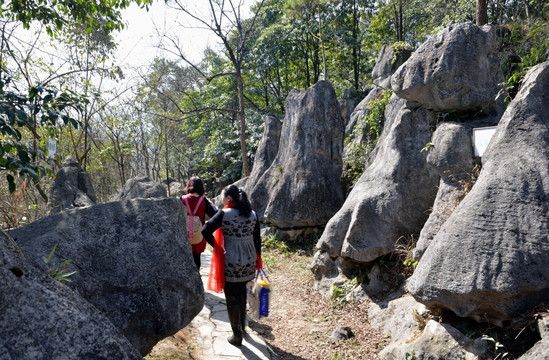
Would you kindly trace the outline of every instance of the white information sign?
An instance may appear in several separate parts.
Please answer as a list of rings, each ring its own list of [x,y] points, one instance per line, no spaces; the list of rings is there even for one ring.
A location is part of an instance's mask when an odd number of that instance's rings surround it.
[[[49,159],[53,159],[55,155],[56,151],[56,140],[49,138],[48,141],[48,157]]]
[[[497,127],[492,127],[473,128],[473,139],[474,155],[481,158],[485,150],[489,144],[495,132]]]

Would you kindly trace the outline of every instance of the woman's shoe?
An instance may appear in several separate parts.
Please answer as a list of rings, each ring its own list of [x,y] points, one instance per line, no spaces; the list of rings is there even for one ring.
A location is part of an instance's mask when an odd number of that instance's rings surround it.
[[[227,341],[232,345],[237,346],[241,346],[242,344],[242,337],[237,337],[234,334],[227,338]]]

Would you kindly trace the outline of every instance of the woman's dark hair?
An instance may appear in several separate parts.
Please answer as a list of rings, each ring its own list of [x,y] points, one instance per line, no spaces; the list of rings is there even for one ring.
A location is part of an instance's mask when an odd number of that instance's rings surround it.
[[[187,194],[196,193],[201,196],[203,196],[205,192],[204,185],[203,181],[198,177],[196,176],[192,176],[189,180],[185,189],[185,190]]]
[[[233,184],[231,184],[223,189],[223,193],[225,196],[230,195],[233,200],[236,204],[236,208],[238,209],[241,216],[248,217],[252,211],[251,206],[246,193],[242,188],[240,188]]]

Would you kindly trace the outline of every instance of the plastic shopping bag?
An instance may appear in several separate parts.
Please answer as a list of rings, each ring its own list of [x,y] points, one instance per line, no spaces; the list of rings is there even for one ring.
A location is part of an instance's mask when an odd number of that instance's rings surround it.
[[[262,317],[266,317],[269,315],[270,295],[272,290],[270,281],[263,269],[257,271],[255,279],[251,281],[247,284],[247,299],[250,309],[252,317],[259,320]]]

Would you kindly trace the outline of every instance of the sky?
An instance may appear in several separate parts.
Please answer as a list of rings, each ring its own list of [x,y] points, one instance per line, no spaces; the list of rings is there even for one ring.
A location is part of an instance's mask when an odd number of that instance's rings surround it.
[[[158,0],[153,3],[148,12],[144,9],[140,9],[137,5],[133,4],[122,12],[123,19],[127,24],[126,28],[115,36],[119,44],[118,59],[127,67],[142,67],[147,65],[157,56],[170,57],[157,48],[160,39],[159,32],[176,33],[180,40],[185,54],[194,62],[198,62],[202,57],[203,52],[208,46],[216,50],[220,46],[218,38],[209,30],[198,28],[197,24],[189,23],[188,18],[183,17],[180,11],[169,8],[162,0]],[[204,18],[209,18],[209,2],[205,0],[185,0],[184,2],[193,13],[200,14]],[[241,0],[246,10],[254,0]]]
[[[169,8],[161,1],[156,1],[150,8],[148,12],[144,9],[140,9],[134,4],[129,8],[122,12],[123,18],[127,25],[123,30],[114,36],[119,44],[118,55],[119,61],[124,65],[131,67],[142,67],[148,65],[155,57],[168,56],[157,47],[162,33],[173,31],[176,28],[182,30],[177,24],[182,21],[177,16],[177,11]],[[184,29],[184,33],[178,33],[178,36],[186,38],[183,43],[185,54],[189,56],[196,61],[200,60],[203,51],[207,45],[215,46],[215,41],[208,31],[188,28]],[[197,2],[206,3],[202,0],[197,0]]]

